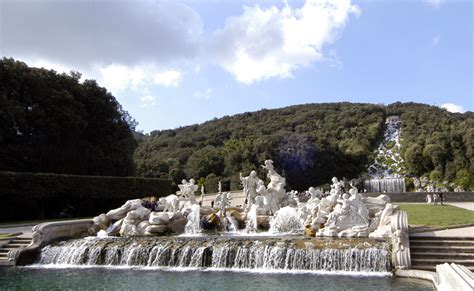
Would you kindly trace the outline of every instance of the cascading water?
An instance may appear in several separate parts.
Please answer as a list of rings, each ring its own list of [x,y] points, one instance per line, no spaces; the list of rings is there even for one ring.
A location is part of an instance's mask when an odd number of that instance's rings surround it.
[[[364,187],[368,192],[381,193],[394,193],[405,192],[406,190],[405,183],[405,179],[403,178],[386,178],[382,179],[372,179],[364,181]]]
[[[336,240],[297,239],[270,238],[252,239],[244,238],[240,239],[218,238],[195,239],[175,238],[155,239],[146,238],[112,239],[88,238],[69,241],[43,248],[39,260],[39,264],[46,265],[69,265],[158,267],[220,268],[243,269],[337,271],[387,272],[390,268],[388,247],[387,243],[357,239],[343,242]]]
[[[237,232],[238,230],[238,224],[234,217],[233,217],[228,213],[226,213],[227,228],[228,231],[233,232]]]
[[[246,223],[246,233],[252,233],[257,231],[257,205],[255,204],[253,204],[247,214]]]
[[[405,192],[406,190],[404,176],[406,172],[405,163],[401,155],[401,138],[400,119],[396,116],[387,117],[386,124],[387,124],[384,135],[384,138],[380,144],[376,152],[376,157],[374,163],[368,167],[368,175],[370,179],[364,181],[364,187],[368,192],[381,193],[392,193]]]
[[[296,209],[292,207],[287,206],[278,210],[275,214],[270,221],[270,228],[269,233],[285,233],[298,232],[303,230],[303,226],[299,218],[298,213]]]

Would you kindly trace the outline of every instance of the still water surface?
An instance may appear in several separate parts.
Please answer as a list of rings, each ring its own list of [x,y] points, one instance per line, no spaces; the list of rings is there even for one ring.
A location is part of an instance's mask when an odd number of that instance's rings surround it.
[[[179,271],[173,270],[151,269],[109,268],[47,268],[28,268],[0,268],[0,290],[7,290],[142,290],[223,290],[227,291],[238,290],[322,290],[326,291],[337,290],[435,290],[431,282],[420,280],[396,278],[391,276],[372,276],[311,273],[272,273],[196,270],[185,270]]]

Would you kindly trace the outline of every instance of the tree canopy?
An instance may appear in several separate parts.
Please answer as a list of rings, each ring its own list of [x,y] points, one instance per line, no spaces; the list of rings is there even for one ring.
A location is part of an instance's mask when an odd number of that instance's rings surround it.
[[[275,165],[288,179],[289,186],[295,189],[302,189],[308,186],[327,182],[333,176],[349,178],[363,173],[383,132],[385,110],[383,106],[368,104],[332,103],[301,105],[272,110],[265,109],[251,113],[245,113],[212,120],[199,125],[193,125],[172,130],[154,131],[140,144],[135,153],[135,158],[138,174],[153,177],[170,177],[177,183],[184,177],[197,179],[211,175],[213,182],[216,176],[229,184],[232,189],[237,188],[239,183],[239,171],[246,175],[253,169],[260,171],[260,176],[265,177],[260,167],[265,159],[273,159]],[[218,185],[207,185],[212,191]],[[155,168],[158,163],[164,166],[159,170]]]
[[[246,176],[252,169],[258,169],[261,178],[265,177],[260,167],[265,159],[273,159],[276,168],[284,174],[291,188],[301,190],[313,185],[320,185],[327,182],[334,176],[351,179],[363,176],[375,156],[375,151],[383,136],[386,117],[393,115],[400,115],[402,123],[402,155],[407,165],[407,176],[429,176],[435,170],[432,176],[447,181],[463,180],[464,185],[474,171],[474,114],[470,112],[464,114],[452,113],[438,107],[413,103],[395,103],[387,106],[370,104],[340,103],[327,104],[306,104],[271,110],[264,109],[256,112],[228,116],[203,123],[174,129],[151,132],[138,147],[135,153],[137,173],[144,176],[172,178],[177,185],[183,178],[205,179],[213,182],[221,180],[235,190],[239,183],[238,175],[240,171]],[[211,191],[216,189],[217,185],[210,184],[206,187]]]
[[[137,145],[132,133],[135,122],[106,89],[98,86],[94,80],[86,80],[80,83],[81,73],[59,74],[52,70],[32,68],[21,62],[5,58],[0,61],[0,170],[97,175],[127,176],[134,173],[133,153]]]

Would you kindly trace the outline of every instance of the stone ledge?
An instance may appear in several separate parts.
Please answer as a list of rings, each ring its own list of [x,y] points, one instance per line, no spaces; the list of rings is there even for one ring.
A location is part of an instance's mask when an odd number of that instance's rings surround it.
[[[9,258],[15,261],[15,265],[24,265],[33,263],[42,247],[55,241],[88,236],[88,230],[93,224],[92,219],[80,219],[82,220],[77,220],[54,222],[48,222],[39,224],[33,227],[32,240],[31,244],[25,247],[13,251],[9,253]]]
[[[439,291],[455,291],[474,290],[474,274],[464,266],[452,263],[451,264],[445,263],[436,266],[436,273],[422,270],[396,270],[395,273],[396,277],[422,279],[431,281]]]
[[[412,270],[414,269],[406,270],[399,269],[395,271],[395,275],[398,277],[407,278],[413,278],[426,280],[430,281],[436,286],[438,283],[438,278],[436,273],[435,272],[420,270]]]
[[[438,277],[438,282],[437,289],[442,290],[451,291],[474,290],[474,280],[473,273],[463,266],[452,263],[451,264],[446,263],[436,266],[436,269]]]

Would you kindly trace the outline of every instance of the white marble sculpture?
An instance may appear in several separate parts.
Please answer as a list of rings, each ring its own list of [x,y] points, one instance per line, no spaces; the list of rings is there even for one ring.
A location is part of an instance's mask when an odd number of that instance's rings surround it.
[[[271,181],[267,186],[267,191],[271,194],[272,198],[276,201],[279,207],[281,207],[281,205],[286,198],[286,192],[285,188],[286,184],[286,179],[277,173],[274,168],[272,160],[265,160],[264,165],[260,166],[267,170],[267,178]]]
[[[165,212],[169,211],[171,212],[175,212],[179,211],[179,200],[177,196],[173,194],[169,195],[168,196],[159,198],[158,203],[159,205],[163,205],[164,209],[162,210]]]
[[[310,187],[307,192],[310,196],[308,200],[300,199],[297,190],[285,191],[286,180],[275,171],[272,160],[266,160],[262,167],[268,171],[267,176],[271,182],[266,186],[258,177],[256,171],[252,171],[247,177],[240,175],[247,203],[242,209],[230,208],[231,194],[223,191],[219,183],[219,192],[214,199],[214,208],[201,206],[195,202],[194,193],[198,188],[192,179],[179,185],[181,198],[173,194],[159,199],[160,212],[153,212],[142,206],[142,200],[138,199],[128,201],[119,208],[111,210],[106,214],[101,214],[93,219],[95,233],[101,230],[100,235],[143,236],[153,236],[171,233],[184,233],[195,234],[201,232],[201,222],[205,232],[209,223],[222,223],[222,227],[215,227],[214,230],[238,230],[238,226],[243,231],[261,231],[264,224],[274,232],[301,232],[305,228],[305,233],[311,235],[337,237],[360,237],[391,238],[395,241],[402,240],[405,234],[397,232],[397,228],[393,226],[393,220],[400,212],[398,208],[390,203],[389,195],[381,195],[374,197],[363,197],[351,183],[349,192],[344,194],[344,183],[333,177],[330,194],[326,196],[318,189]],[[397,251],[401,260],[406,260],[406,252],[404,242],[400,242]],[[204,193],[204,187],[201,187],[201,198]],[[259,226],[257,230],[257,219]]]
[[[242,183],[244,188],[244,192],[247,202],[245,208],[245,209],[248,213],[249,209],[250,211],[251,205],[255,203],[255,199],[257,195],[257,187],[259,179],[257,175],[256,171],[251,171],[250,175],[246,177],[243,177],[241,172],[240,175],[240,179]]]
[[[273,195],[270,194],[272,193],[269,193],[262,180],[258,180],[257,192],[262,198],[263,206],[259,208],[261,208],[265,211],[272,215],[276,213],[277,210],[278,212],[279,207],[276,200]]]
[[[178,185],[178,186],[180,190],[177,194],[178,194],[185,198],[189,199],[190,206],[191,205],[197,204],[196,198],[195,197],[195,193],[198,188],[198,185],[195,185],[195,183],[194,179],[190,179],[189,182],[184,179],[183,178],[182,183],[183,184]]]

